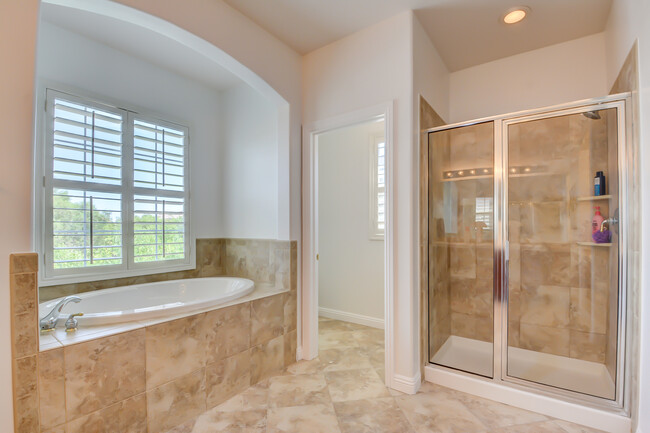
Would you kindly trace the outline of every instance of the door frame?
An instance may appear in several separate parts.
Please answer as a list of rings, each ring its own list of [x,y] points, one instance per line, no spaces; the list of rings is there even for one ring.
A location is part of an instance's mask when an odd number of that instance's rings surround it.
[[[394,214],[393,183],[394,151],[393,119],[394,102],[390,101],[385,103],[346,113],[338,116],[312,122],[303,127],[302,184],[302,245],[301,258],[302,268],[301,277],[302,287],[299,302],[300,307],[299,328],[300,332],[298,354],[298,359],[312,360],[318,356],[318,229],[318,135],[333,130],[356,125],[375,119],[384,117],[386,194],[385,198],[386,214],[384,241],[384,317],[385,371],[386,385],[391,386],[394,374],[394,355],[392,350],[394,338],[394,262],[393,258],[394,244]]]

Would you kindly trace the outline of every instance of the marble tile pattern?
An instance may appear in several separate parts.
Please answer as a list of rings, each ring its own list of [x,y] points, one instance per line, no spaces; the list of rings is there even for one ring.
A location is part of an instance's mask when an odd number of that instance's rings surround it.
[[[321,318],[319,330],[321,339],[332,333],[348,333],[358,338],[345,338],[345,344],[337,348],[322,349],[315,360],[298,362],[241,392],[220,404],[171,429],[166,433],[236,433],[240,432],[267,433],[484,433],[511,432],[568,433],[599,433],[592,429],[431,384],[424,383],[417,395],[408,395],[387,389],[372,366],[372,352],[383,345],[382,333],[354,324]]]
[[[136,329],[126,327],[115,335],[90,339],[82,339],[64,347],[53,345],[38,354],[37,304],[37,254],[12,255],[10,262],[11,275],[12,335],[14,354],[15,423],[17,432],[150,432],[161,432],[184,424],[198,415],[245,390],[251,385],[276,375],[295,362],[297,342],[296,318],[297,298],[297,265],[285,262],[297,260],[296,242],[267,241],[270,251],[268,272],[255,274],[258,284],[274,283],[276,277],[289,292],[262,298],[252,307],[253,301]],[[211,242],[202,242],[202,266],[208,269],[203,276],[210,276],[226,266],[205,251],[221,249],[220,257],[225,257],[225,241]],[[252,253],[246,248],[247,240],[236,243],[242,254]],[[254,329],[255,341],[250,340]]]
[[[420,212],[419,219],[419,226],[420,292],[420,362],[421,376],[424,377],[424,366],[428,364],[429,344],[429,305],[435,305],[428,300],[430,295],[429,284],[429,264],[431,255],[429,245],[429,210],[428,206],[429,168],[429,134],[424,130],[447,124],[421,95],[419,101],[419,149],[419,208]]]

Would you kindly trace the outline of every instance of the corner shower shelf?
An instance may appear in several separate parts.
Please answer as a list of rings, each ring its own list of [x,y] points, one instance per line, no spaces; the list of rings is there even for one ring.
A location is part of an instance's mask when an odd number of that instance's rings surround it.
[[[612,243],[605,243],[585,242],[577,242],[578,245],[582,246],[601,247],[611,247]]]
[[[591,196],[579,197],[578,196],[577,201],[592,201],[601,200],[610,199],[613,197],[610,195],[602,195],[598,196]]]

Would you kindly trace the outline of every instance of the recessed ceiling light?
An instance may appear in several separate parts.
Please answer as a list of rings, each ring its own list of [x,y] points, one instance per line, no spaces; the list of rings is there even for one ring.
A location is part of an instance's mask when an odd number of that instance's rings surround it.
[[[522,6],[523,7],[519,7],[513,8],[507,11],[503,17],[503,22],[507,24],[514,24],[519,22],[523,20],[527,16],[530,11],[530,8]]]

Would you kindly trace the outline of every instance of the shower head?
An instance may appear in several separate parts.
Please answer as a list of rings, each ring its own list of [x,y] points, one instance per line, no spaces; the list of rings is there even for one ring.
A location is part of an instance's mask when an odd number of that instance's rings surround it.
[[[597,120],[601,119],[601,118],[600,114],[596,111],[587,111],[589,112],[585,112],[581,113],[586,117],[593,120]]]

